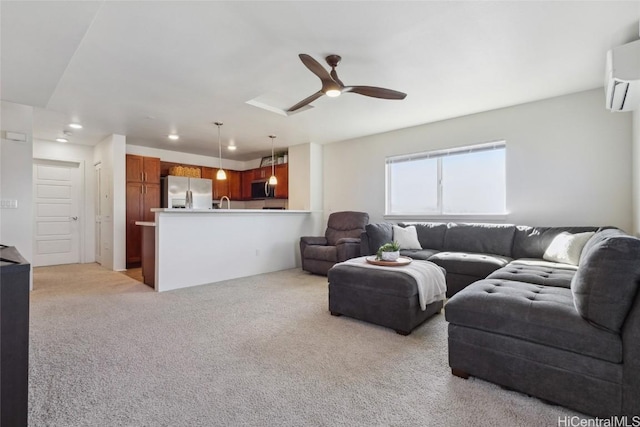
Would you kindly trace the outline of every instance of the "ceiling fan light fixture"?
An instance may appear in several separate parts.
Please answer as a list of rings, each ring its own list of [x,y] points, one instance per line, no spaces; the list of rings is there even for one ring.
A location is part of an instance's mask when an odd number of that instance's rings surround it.
[[[338,97],[341,93],[341,91],[337,89],[329,89],[324,93],[329,97]]]
[[[324,81],[323,84],[323,90],[325,94],[329,97],[337,97],[341,94],[342,90],[342,89],[336,82],[332,81]]]
[[[337,75],[336,68],[341,59],[339,55],[332,54],[325,58],[331,69],[329,73],[323,66],[310,56],[306,54],[298,54],[299,58],[306,67],[321,80],[322,86],[320,90],[304,99],[291,107],[287,111],[287,115],[296,111],[306,106],[322,96],[336,97],[340,95],[343,91],[375,98],[401,100],[407,97],[405,93],[385,88],[369,86],[346,86]]]
[[[69,142],[67,138],[59,137],[60,138],[56,138],[56,142],[65,143]]]

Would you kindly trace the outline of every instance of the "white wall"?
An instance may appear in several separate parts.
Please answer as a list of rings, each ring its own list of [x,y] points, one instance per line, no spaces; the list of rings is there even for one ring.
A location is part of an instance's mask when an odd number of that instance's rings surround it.
[[[0,209],[0,243],[11,246],[15,246],[27,261],[32,262],[33,248],[33,197],[32,186],[33,178],[32,155],[33,151],[32,138],[32,129],[33,107],[0,101],[0,129],[2,133],[2,138],[0,142],[0,198],[4,200],[17,200],[18,205],[17,209]],[[4,138],[6,131],[26,134],[27,142],[19,142],[9,141]]]
[[[632,233],[640,237],[640,109],[636,109],[632,114],[633,126],[633,150],[632,161],[633,167],[632,182],[633,220]]]
[[[318,211],[322,210],[323,184],[322,180],[323,172],[323,151],[322,146],[314,143],[308,143],[289,147],[288,155],[289,161],[289,209],[308,210]]]
[[[100,195],[102,216],[101,258],[103,267],[118,270],[126,270],[126,162],[125,155],[126,137],[114,134],[107,137],[96,145],[94,151],[94,163],[100,163],[102,167],[102,194]]]
[[[631,184],[632,119],[630,114],[608,112],[604,107],[602,88],[579,93],[390,132],[324,146],[324,205],[327,212],[352,209],[369,212],[371,222],[383,221],[385,202],[385,157],[497,140],[507,140],[507,209],[509,213],[506,222],[533,225],[614,225],[630,231],[632,227]]]
[[[95,223],[94,194],[95,180],[93,163],[94,151],[94,147],[83,145],[67,143],[63,144],[61,143],[38,140],[34,140],[33,147],[33,159],[41,159],[67,161],[80,163],[83,189],[81,189],[82,199],[80,200],[81,212],[80,220],[82,225],[83,250],[81,256],[81,262],[88,263],[95,262]]]
[[[113,194],[114,212],[114,270],[121,271],[126,270],[126,137],[122,135],[112,135],[112,143],[114,160],[113,165],[113,178],[114,190]]]

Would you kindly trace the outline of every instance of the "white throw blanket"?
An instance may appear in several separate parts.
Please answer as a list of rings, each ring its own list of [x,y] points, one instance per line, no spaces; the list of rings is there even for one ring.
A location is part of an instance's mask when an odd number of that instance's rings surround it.
[[[404,266],[391,267],[374,265],[367,262],[365,256],[361,257],[350,259],[339,264],[357,266],[365,268],[380,269],[404,273],[414,278],[417,284],[420,305],[422,310],[426,310],[426,306],[436,301],[444,300],[446,293],[446,285],[445,276],[441,268],[432,262],[419,260],[415,260],[409,264]]]

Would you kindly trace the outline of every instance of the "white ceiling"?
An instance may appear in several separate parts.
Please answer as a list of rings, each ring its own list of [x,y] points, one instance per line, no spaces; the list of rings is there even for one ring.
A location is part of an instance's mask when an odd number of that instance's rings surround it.
[[[223,157],[246,161],[270,151],[269,134],[277,134],[276,148],[310,142],[324,144],[600,87],[603,83],[606,50],[638,38],[639,1],[504,2],[430,2],[196,1],[0,1],[1,99],[6,101],[35,106],[33,138],[54,141],[72,120],[82,122],[84,129],[72,132],[71,142],[93,145],[110,133],[126,134],[128,143],[207,155],[217,156],[217,131],[212,122],[221,120],[223,145],[232,140],[240,148],[234,153],[224,152]],[[320,89],[320,81],[298,60],[298,53],[308,53],[325,66],[324,56],[334,53],[343,56],[337,71],[344,84],[380,86],[408,93],[404,101],[381,100],[353,94],[316,100],[313,108],[287,117],[246,103],[252,99],[284,110]],[[172,131],[182,136],[176,143],[165,138]]]

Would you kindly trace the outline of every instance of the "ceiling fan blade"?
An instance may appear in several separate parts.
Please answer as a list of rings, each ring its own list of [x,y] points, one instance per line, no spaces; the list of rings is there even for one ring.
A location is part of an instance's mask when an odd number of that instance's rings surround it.
[[[344,88],[345,85],[344,84],[338,77],[335,68],[332,68],[331,72],[330,73],[330,77],[337,83],[342,87]]]
[[[305,66],[317,76],[322,80],[332,80],[332,79],[327,70],[319,63],[315,59],[310,56],[306,54],[299,54],[299,57]]]
[[[321,91],[319,91],[308,97],[291,107],[286,111],[291,112],[292,112],[297,110],[302,107],[314,101],[320,97],[325,94]]]
[[[394,99],[401,100],[405,98],[406,94],[401,92],[383,88],[367,86],[352,86],[350,87],[346,87],[345,90],[346,91],[372,97],[384,99]]]

